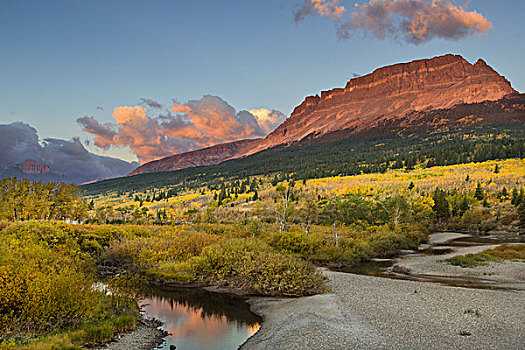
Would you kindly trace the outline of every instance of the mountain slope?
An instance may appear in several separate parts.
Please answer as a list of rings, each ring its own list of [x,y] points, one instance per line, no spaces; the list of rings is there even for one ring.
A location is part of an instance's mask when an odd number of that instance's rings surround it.
[[[133,171],[128,175],[134,175],[151,172],[170,171],[193,167],[218,164],[229,159],[235,158],[237,155],[245,153],[254,148],[262,139],[247,139],[213,146],[195,151],[178,154],[165,158],[146,163]]]
[[[164,188],[171,188],[178,192],[187,189],[198,189],[204,186],[217,189],[226,181],[242,180],[249,176],[275,176],[279,179],[290,177],[297,180],[330,176],[382,172],[388,169],[419,164],[423,166],[457,164],[489,160],[525,157],[525,94],[511,94],[500,100],[458,105],[448,109],[414,112],[405,117],[389,121],[370,129],[355,132],[348,138],[349,129],[328,133],[316,138],[307,138],[288,146],[281,145],[252,155],[226,161],[216,165],[188,168],[172,171],[148,173],[94,183],[83,187],[87,194],[93,195],[117,191],[132,192]]]
[[[380,128],[384,134],[417,127],[429,129],[447,127],[448,120],[429,120],[422,117],[422,112],[434,110],[448,109],[459,104],[471,104],[487,101],[494,101],[516,92],[508,81],[480,59],[472,65],[459,55],[445,55],[439,57],[414,61],[380,68],[367,75],[349,80],[345,87],[322,92],[320,96],[309,96],[295,109],[290,117],[273,132],[261,140],[244,140],[177,155],[145,164],[133,171],[131,175],[150,172],[168,171],[204,165],[217,164],[223,161],[242,157],[279,146],[287,146],[308,139],[324,139],[323,135],[338,133],[338,138],[353,137]],[[491,119],[485,119],[483,123],[491,123]],[[396,127],[389,130],[389,126]]]

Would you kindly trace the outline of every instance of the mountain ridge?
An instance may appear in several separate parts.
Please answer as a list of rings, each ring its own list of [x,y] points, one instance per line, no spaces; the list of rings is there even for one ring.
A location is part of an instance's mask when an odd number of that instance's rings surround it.
[[[307,96],[301,104],[296,107],[289,118],[263,139],[251,140],[241,140],[204,149],[172,156],[144,164],[133,171],[130,175],[152,172],[177,170],[195,166],[217,164],[223,161],[247,156],[279,146],[285,146],[307,139],[317,138],[332,132],[346,131],[348,137],[355,133],[383,126],[399,119],[408,124],[417,122],[417,112],[450,108],[458,104],[500,100],[507,95],[517,93],[506,78],[500,75],[481,58],[473,65],[459,55],[449,54],[428,59],[415,60],[407,63],[400,63],[375,69],[372,73],[349,80],[344,88],[339,88],[323,91],[319,95]]]

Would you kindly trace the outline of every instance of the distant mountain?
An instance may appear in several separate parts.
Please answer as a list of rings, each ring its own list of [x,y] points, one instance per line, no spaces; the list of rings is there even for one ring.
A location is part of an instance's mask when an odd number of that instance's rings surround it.
[[[170,171],[205,165],[214,165],[229,159],[236,158],[237,155],[245,153],[254,148],[262,139],[247,139],[218,145],[190,152],[183,153],[147,163],[139,167],[128,175],[135,175],[144,173],[166,171]]]
[[[8,124],[0,124],[0,178],[12,177],[25,178],[32,180],[73,182],[78,184],[122,176],[126,175],[137,166],[137,162],[128,162],[115,158],[96,155],[88,151],[78,139],[69,140],[49,139],[40,140],[36,129],[27,124],[19,122]]]
[[[429,112],[439,110],[448,109],[461,104],[474,104],[486,101],[497,101],[508,95],[517,94],[506,79],[480,59],[472,65],[459,55],[446,55],[438,57],[397,64],[377,69],[373,73],[350,80],[345,87],[321,92],[321,95],[309,96],[300,105],[296,107],[290,117],[273,132],[261,140],[243,140],[228,144],[214,146],[201,150],[181,154],[147,163],[134,170],[131,174],[176,170],[185,168],[219,163],[225,160],[239,158],[277,147],[287,147],[302,141],[315,139],[324,140],[324,135],[337,134],[339,138],[358,137],[366,132],[381,129],[382,133],[401,132],[405,129],[433,129],[446,128],[450,121],[444,119],[428,120]],[[492,120],[485,118],[482,122],[491,124]]]

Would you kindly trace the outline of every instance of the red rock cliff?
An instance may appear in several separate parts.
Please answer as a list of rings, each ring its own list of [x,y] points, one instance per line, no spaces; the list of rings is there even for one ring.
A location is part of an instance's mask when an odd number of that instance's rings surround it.
[[[412,111],[448,108],[461,103],[474,103],[489,100],[497,100],[510,93],[516,92],[507,80],[480,59],[472,65],[460,56],[454,55],[447,55],[438,57],[393,65],[377,69],[373,73],[350,80],[345,87],[321,92],[321,96],[308,96],[301,105],[297,106],[290,117],[280,126],[247,154],[251,154],[275,146],[301,140],[308,136],[313,137],[333,131],[348,129],[362,130],[372,126],[381,120],[403,116]]]
[[[20,164],[16,164],[16,168],[20,169],[23,173],[28,174],[34,174],[49,173],[50,171],[49,166],[46,165],[38,162],[34,160],[26,160]]]

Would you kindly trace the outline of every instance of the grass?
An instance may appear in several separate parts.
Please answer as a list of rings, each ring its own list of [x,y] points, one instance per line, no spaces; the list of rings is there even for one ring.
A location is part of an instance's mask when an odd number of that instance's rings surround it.
[[[514,245],[506,244],[493,249],[484,251],[479,253],[455,256],[444,261],[452,265],[465,268],[469,268],[484,265],[489,262],[494,261],[508,260],[525,262],[525,244],[518,244]]]

